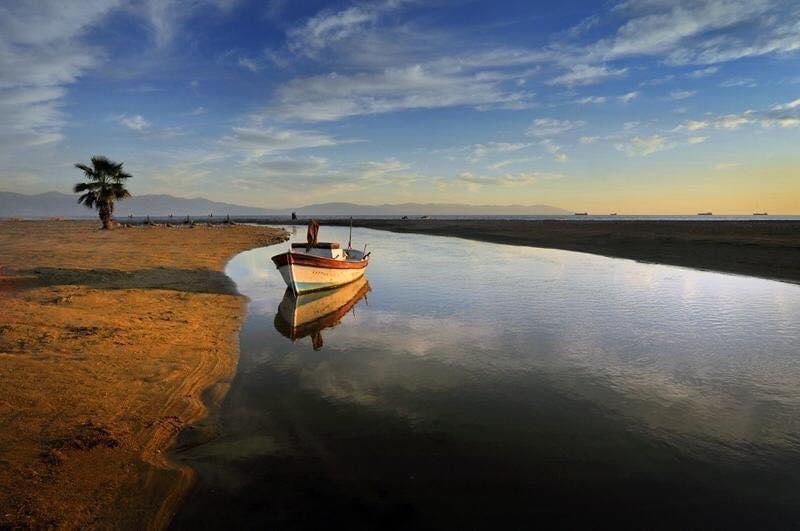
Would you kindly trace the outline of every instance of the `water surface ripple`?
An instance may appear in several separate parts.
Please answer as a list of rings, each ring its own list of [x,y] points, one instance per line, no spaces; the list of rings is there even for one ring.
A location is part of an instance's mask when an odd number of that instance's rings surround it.
[[[354,244],[369,243],[373,258],[367,273],[371,290],[334,317],[291,338],[278,313],[285,285],[268,259],[287,245],[240,253],[226,270],[251,302],[241,334],[241,357],[235,379],[216,419],[219,431],[210,439],[184,433],[175,455],[199,472],[199,484],[174,522],[174,527],[375,528],[526,528],[545,521],[569,525],[605,523],[623,527],[791,527],[800,525],[800,285],[643,263],[564,251],[499,245],[437,237],[353,229]],[[347,242],[347,228],[322,227],[323,239]]]

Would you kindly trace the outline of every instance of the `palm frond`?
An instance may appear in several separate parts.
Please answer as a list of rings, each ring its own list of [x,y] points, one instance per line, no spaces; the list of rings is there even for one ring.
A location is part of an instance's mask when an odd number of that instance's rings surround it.
[[[95,176],[95,174],[94,169],[84,164],[80,163],[75,163],[75,167],[83,171],[87,177],[87,178],[91,178]]]
[[[111,175],[115,174],[116,168],[116,163],[112,162],[107,158],[103,156],[94,156],[91,160],[93,166],[96,173],[100,174]]]
[[[97,195],[94,191],[90,191],[78,197],[78,203],[83,204],[88,208],[93,208],[97,201]]]
[[[95,182],[91,182],[75,183],[73,190],[76,194],[77,193],[83,192],[87,190],[96,190],[100,189],[103,185],[102,183],[94,181]]]

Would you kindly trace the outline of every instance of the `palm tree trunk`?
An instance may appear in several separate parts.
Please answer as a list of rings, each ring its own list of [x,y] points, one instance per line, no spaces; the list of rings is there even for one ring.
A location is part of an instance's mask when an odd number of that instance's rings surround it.
[[[100,206],[99,211],[99,217],[102,223],[102,228],[105,230],[112,230],[112,220],[111,209],[110,205],[107,203]]]

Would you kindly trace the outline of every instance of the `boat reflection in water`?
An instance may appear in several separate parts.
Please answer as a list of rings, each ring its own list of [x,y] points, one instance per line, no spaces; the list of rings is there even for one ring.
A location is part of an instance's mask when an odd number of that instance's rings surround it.
[[[353,282],[335,289],[320,291],[297,295],[288,287],[279,306],[274,321],[275,328],[283,335],[294,341],[311,335],[314,350],[322,349],[323,343],[321,331],[338,325],[343,317],[362,299],[366,300],[366,296],[370,289],[367,279],[363,276]]]

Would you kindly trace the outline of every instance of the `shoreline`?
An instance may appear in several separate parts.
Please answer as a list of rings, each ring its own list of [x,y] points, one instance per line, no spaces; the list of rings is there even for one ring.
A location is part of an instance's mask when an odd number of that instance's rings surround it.
[[[501,244],[551,248],[717,272],[737,274],[800,284],[800,220],[696,221],[576,220],[509,220],[469,219],[450,220],[430,219],[399,219],[355,218],[352,226],[395,232],[445,236]],[[284,218],[260,219],[241,217],[236,221],[280,225],[306,225],[307,219],[292,221]],[[320,216],[317,220],[323,225],[348,226],[350,220]]]
[[[4,309],[0,322],[0,527],[136,527],[158,529],[166,527],[194,480],[194,472],[168,455],[180,430],[205,418],[227,391],[238,361],[238,331],[245,315],[246,301],[223,271],[226,263],[241,251],[286,240],[284,231],[263,227],[241,226],[180,228],[148,227],[99,231],[95,221],[0,222],[0,302]],[[207,394],[218,398],[208,404],[203,400]]]

